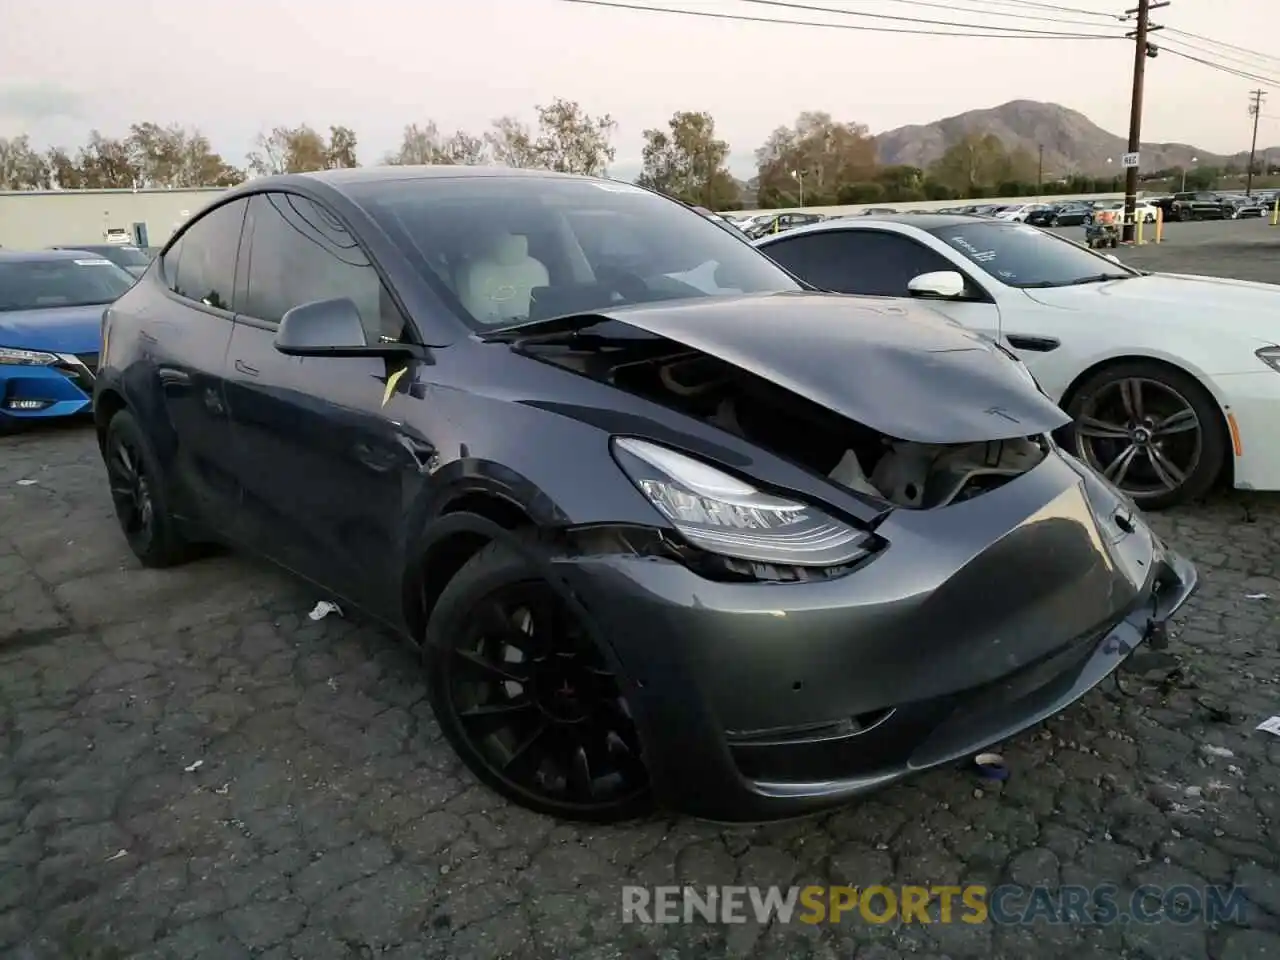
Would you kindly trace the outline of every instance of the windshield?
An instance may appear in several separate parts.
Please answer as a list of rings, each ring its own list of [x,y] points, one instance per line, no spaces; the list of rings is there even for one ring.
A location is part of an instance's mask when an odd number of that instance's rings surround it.
[[[585,179],[486,176],[387,180],[351,185],[350,194],[414,259],[425,261],[427,280],[448,293],[465,321],[479,329],[662,300],[799,290],[803,288],[779,266],[751,246],[740,233],[665,198],[627,184]]]
[[[1056,235],[1033,227],[1003,222],[992,221],[959,224],[930,231],[938,238],[995,278],[1009,286],[1021,288],[1063,286],[1079,283],[1133,277],[1135,272]]]
[[[0,261],[0,311],[34,310],[57,307],[100,305],[111,303],[131,287],[136,278],[108,260],[94,256],[78,259],[54,259],[23,261]]]

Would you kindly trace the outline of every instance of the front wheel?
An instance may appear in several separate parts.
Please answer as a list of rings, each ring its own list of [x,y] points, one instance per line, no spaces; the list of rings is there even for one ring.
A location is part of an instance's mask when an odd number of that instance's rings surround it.
[[[1215,400],[1198,381],[1185,372],[1148,361],[1131,361],[1103,369],[1088,379],[1065,406],[1074,421],[1069,445],[1079,457],[1131,497],[1144,510],[1158,510],[1205,496],[1218,478],[1226,455],[1227,432]]]
[[[196,549],[180,534],[178,522],[169,509],[162,469],[151,445],[132,414],[122,409],[109,422],[104,439],[103,453],[111,495],[120,527],[131,550],[143,566],[156,568],[173,566],[193,558]]]
[[[445,587],[429,619],[423,651],[429,701],[445,735],[470,770],[490,788],[523,807],[562,819],[606,823],[632,819],[649,813],[654,802],[634,720],[621,686],[574,610],[534,566],[514,550],[496,542],[478,551]]]

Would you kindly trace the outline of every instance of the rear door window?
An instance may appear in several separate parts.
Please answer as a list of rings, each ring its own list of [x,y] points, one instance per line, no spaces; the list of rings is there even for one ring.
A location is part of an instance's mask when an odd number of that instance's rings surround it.
[[[232,312],[236,265],[247,204],[246,200],[240,199],[216,208],[192,223],[169,254],[181,249],[173,276],[169,271],[169,255],[165,257],[166,274],[173,282],[172,288],[178,295],[206,306]]]

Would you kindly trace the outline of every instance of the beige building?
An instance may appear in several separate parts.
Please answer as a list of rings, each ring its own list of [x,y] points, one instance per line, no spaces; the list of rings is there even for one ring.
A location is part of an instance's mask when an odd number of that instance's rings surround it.
[[[223,192],[224,188],[197,188],[193,189],[125,189],[0,192],[0,249],[38,249],[56,245],[82,243],[125,242],[160,247],[182,223]]]

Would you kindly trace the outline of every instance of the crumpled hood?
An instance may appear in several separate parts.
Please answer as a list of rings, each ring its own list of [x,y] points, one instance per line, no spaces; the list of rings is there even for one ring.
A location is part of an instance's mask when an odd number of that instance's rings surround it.
[[[592,314],[660,336],[721,359],[892,438],[925,443],[961,443],[1007,439],[1049,432],[1070,422],[1070,418],[1035,386],[1022,366],[985,337],[913,302],[820,293],[784,293],[747,296],[714,297],[620,307]],[[532,324],[499,333],[501,339],[509,340],[573,326],[575,317]]]
[[[1031,298],[1046,305],[1078,310],[1104,311],[1130,315],[1137,310],[1170,307],[1165,319],[1171,322],[1181,319],[1197,323],[1229,319],[1235,332],[1254,334],[1265,339],[1280,338],[1280,286],[1241,280],[1178,274],[1151,274],[1122,280],[1068,287],[1025,290]]]
[[[0,346],[60,353],[80,354],[97,352],[100,346],[101,320],[105,305],[57,307],[36,310],[0,312]]]

